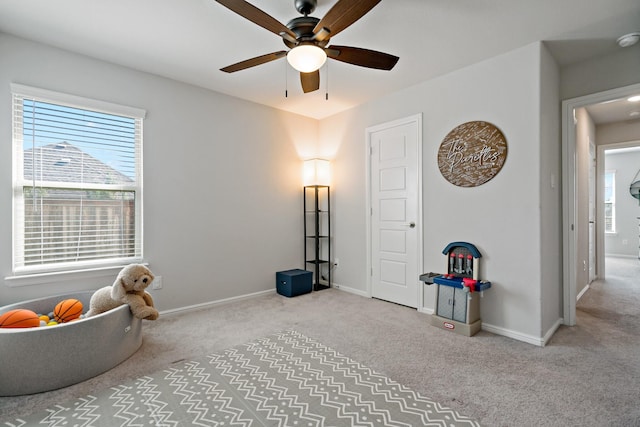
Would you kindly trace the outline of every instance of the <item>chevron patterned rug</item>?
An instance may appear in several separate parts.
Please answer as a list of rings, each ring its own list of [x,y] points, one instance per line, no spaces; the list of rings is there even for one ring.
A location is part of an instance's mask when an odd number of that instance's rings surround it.
[[[5,422],[5,426],[208,426],[408,426],[479,426],[476,422],[424,397],[355,361],[343,356],[314,340],[294,331],[286,331],[197,360],[177,362],[167,369],[145,377],[49,408],[45,411]]]

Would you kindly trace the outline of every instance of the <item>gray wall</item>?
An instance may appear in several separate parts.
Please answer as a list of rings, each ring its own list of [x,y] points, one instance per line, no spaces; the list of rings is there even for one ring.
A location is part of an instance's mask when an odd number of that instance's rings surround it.
[[[2,279],[11,275],[12,174],[11,135],[11,82],[147,109],[147,117],[144,123],[144,241],[145,257],[154,273],[163,277],[164,289],[152,292],[161,311],[274,289],[275,271],[302,266],[302,238],[301,153],[313,152],[317,138],[317,121],[233,98],[198,88],[9,36],[0,34],[0,140],[0,228],[0,305],[80,289],[95,289],[112,283],[117,271],[7,281]]]
[[[576,128],[576,182],[576,221],[575,225],[576,245],[576,296],[580,294],[589,283],[589,209],[589,185],[588,181],[589,177],[589,145],[590,141],[595,145],[595,125],[585,108],[578,108],[576,112],[577,123]]]
[[[562,100],[568,100],[640,83],[640,44],[626,49],[620,49],[617,53],[588,60],[583,62],[572,64],[561,69],[561,80],[560,91]],[[576,265],[564,267],[576,270],[576,297],[584,290],[588,282],[588,269],[589,265],[588,248],[588,163],[589,137],[597,145],[613,142],[620,134],[611,140],[611,135],[603,137],[598,134],[599,130],[585,111],[579,108],[576,112],[577,123],[576,128],[576,177],[563,176],[563,179],[575,180],[576,202]],[[598,255],[603,252],[604,243],[596,237]],[[601,275],[604,268],[603,261],[596,270],[596,275]],[[599,224],[603,224],[602,220],[598,218]],[[571,122],[566,126],[572,126]]]
[[[622,122],[619,122],[596,126],[596,139],[599,146],[611,145],[612,144],[635,143],[631,145],[640,145],[640,119],[635,119]],[[640,105],[638,105],[638,109],[640,109]]]
[[[559,323],[562,310],[563,292],[562,283],[562,265],[559,261],[562,257],[562,219],[561,144],[561,116],[559,96],[560,82],[560,70],[543,43],[541,58],[540,88],[541,92],[540,113],[540,183],[541,202],[540,206],[541,218],[540,244],[541,254],[541,332],[547,339]]]
[[[564,100],[592,94],[635,84],[639,82],[640,64],[640,44],[627,48],[621,49],[616,53],[569,65],[562,68],[561,73],[561,98]]]
[[[494,283],[482,300],[482,321],[489,330],[539,345],[561,316],[560,184],[559,100],[638,82],[640,60],[626,54],[569,67],[559,71],[542,43],[536,43],[422,83],[320,121],[289,114],[180,83],[0,34],[0,98],[0,130],[6,142],[11,140],[9,83],[14,82],[147,109],[145,132],[145,250],[152,269],[163,277],[165,288],[154,293],[160,309],[174,309],[273,289],[273,272],[302,265],[300,158],[316,155],[333,159],[334,255],[342,260],[334,278],[344,289],[366,295],[365,128],[418,113],[423,113],[424,265],[426,271],[441,271],[444,263],[441,251],[450,241],[463,240],[474,243],[483,254],[480,276]],[[440,142],[453,127],[470,120],[486,120],[500,127],[510,146],[505,167],[494,179],[477,188],[458,188],[445,181],[437,169],[436,155]],[[26,281],[6,281],[0,288],[0,304],[77,289],[93,289],[110,283],[115,272]],[[0,275],[11,276],[11,188],[0,185]],[[11,182],[11,146],[3,143],[0,147],[0,182]],[[433,308],[433,288],[425,288],[424,306]],[[603,68],[617,69],[615,73],[600,73]],[[617,63],[629,65],[619,71]]]
[[[475,244],[482,253],[480,276],[494,284],[481,301],[482,327],[536,344],[547,331],[541,330],[560,318],[560,272],[559,241],[555,235],[541,240],[542,227],[550,233],[556,233],[560,226],[559,207],[559,181],[554,189],[548,187],[551,173],[559,174],[559,77],[557,68],[541,44],[536,43],[390,95],[321,121],[320,142],[334,147],[336,160],[334,167],[336,184],[334,189],[336,220],[334,253],[341,261],[334,278],[339,285],[358,293],[366,293],[366,227],[365,142],[363,130],[367,127],[419,113],[423,114],[424,271],[442,271],[445,264],[441,251],[450,242],[461,240]],[[493,123],[502,130],[508,142],[508,156],[502,171],[488,183],[474,188],[455,187],[440,175],[436,159],[439,145],[448,132],[459,124],[474,120],[483,120]],[[542,320],[542,257],[549,270],[545,275],[545,301],[551,308],[546,314],[551,320]],[[426,286],[425,307],[434,309],[434,288]],[[545,178],[541,178],[541,160],[551,160],[545,167]],[[545,186],[544,195],[541,190],[542,180]]]
[[[638,257],[638,237],[637,222],[631,225],[631,221],[640,215],[640,209],[637,202],[629,196],[628,187],[640,167],[640,153],[636,152],[617,155],[606,160],[611,163],[610,168],[615,169],[620,168],[617,183],[619,187],[617,194],[623,211],[620,215],[626,220],[619,225],[625,224],[616,235],[605,235],[604,251],[609,254]],[[599,147],[607,148],[607,146],[616,147],[640,146],[640,120],[630,120],[626,121],[596,126],[596,140]],[[623,244],[623,240],[627,240],[627,244]]]
[[[616,233],[605,235],[605,255],[638,257],[639,236],[638,217],[640,217],[640,201],[632,197],[629,192],[629,186],[640,169],[640,151],[612,154],[605,153],[605,170],[616,170]]]

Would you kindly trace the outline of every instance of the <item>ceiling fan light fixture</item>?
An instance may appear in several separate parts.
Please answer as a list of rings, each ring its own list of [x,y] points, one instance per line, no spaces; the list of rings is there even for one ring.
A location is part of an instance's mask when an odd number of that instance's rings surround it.
[[[307,73],[315,71],[321,68],[324,64],[327,58],[325,51],[321,48],[312,44],[301,44],[290,50],[287,54],[287,60],[292,67],[298,71]]]
[[[617,39],[617,42],[620,47],[629,47],[634,45],[640,41],[640,32],[635,32],[627,34],[626,34],[622,36]]]

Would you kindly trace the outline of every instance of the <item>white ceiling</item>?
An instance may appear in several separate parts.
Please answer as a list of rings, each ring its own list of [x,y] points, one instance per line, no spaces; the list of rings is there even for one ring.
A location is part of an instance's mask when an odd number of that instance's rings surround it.
[[[284,49],[284,45],[279,37],[239,16],[212,0],[1,0],[0,5],[0,31],[206,88],[276,108],[320,119],[373,99],[539,40],[548,41],[552,53],[562,66],[619,50],[615,40],[623,34],[640,30],[640,0],[384,0],[360,20],[332,39],[331,43],[383,51],[401,57],[393,71],[372,70],[329,60],[329,77],[321,70],[321,87],[319,91],[303,94],[296,74],[283,59],[232,74],[222,73],[220,68],[242,60]],[[299,15],[293,5],[293,0],[251,0],[250,2],[283,23]],[[319,5],[312,15],[321,18],[337,0],[319,0]],[[329,100],[325,100],[328,79]]]
[[[595,124],[598,125],[615,122],[630,121],[636,121],[640,120],[640,101],[632,102],[628,101],[628,97],[623,98],[591,105],[585,107]]]

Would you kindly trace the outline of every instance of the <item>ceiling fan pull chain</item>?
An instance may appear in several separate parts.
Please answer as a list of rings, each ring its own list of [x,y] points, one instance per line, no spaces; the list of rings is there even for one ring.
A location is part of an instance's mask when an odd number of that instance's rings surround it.
[[[288,64],[285,60],[284,64],[285,66],[285,98],[288,98]]]
[[[328,60],[325,64],[326,70],[326,74],[325,83],[326,87],[325,100],[328,101],[329,97],[328,91],[329,75],[329,64]]]

